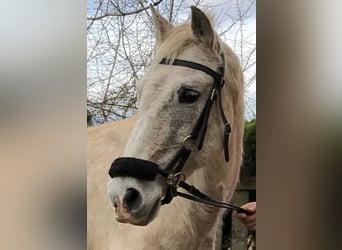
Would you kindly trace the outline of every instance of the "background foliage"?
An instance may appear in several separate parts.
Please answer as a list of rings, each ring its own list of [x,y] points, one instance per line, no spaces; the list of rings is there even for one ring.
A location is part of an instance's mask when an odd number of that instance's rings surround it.
[[[242,175],[249,176],[255,176],[256,174],[256,118],[253,119],[245,122],[244,137],[244,155],[242,171]]]

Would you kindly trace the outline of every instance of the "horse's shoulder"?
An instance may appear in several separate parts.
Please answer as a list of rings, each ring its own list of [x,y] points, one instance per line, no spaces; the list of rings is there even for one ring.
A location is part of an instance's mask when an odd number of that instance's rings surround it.
[[[133,115],[132,117],[124,119],[107,122],[103,124],[99,125],[91,126],[87,128],[87,131],[89,135],[92,135],[97,133],[104,132],[110,130],[121,128],[125,128],[125,126],[127,126],[134,125],[134,124],[136,120],[136,115]]]

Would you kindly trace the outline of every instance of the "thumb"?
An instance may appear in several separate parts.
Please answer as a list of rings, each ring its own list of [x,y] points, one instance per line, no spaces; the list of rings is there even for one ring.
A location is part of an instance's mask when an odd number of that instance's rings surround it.
[[[256,202],[249,202],[251,203],[247,203],[240,207],[243,208],[251,212],[255,213],[256,211]]]

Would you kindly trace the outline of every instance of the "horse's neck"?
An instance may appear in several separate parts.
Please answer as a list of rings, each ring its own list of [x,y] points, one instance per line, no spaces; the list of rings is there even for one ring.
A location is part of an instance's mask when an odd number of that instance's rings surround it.
[[[224,211],[217,208],[202,204],[179,197],[175,197],[173,201],[168,205],[163,206],[155,222],[153,222],[151,226],[155,229],[150,230],[155,234],[151,239],[156,238],[166,246],[170,246],[171,243],[174,249],[199,249],[208,235],[217,224],[217,220]],[[187,181],[208,195],[217,199],[223,199],[224,194],[223,185],[219,184],[222,182],[222,175],[215,174],[209,166],[207,166],[196,171]]]

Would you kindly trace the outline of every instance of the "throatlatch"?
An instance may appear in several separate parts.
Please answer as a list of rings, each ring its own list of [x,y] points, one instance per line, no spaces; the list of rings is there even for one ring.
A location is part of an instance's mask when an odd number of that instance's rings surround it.
[[[230,124],[226,118],[222,105],[221,94],[221,90],[225,83],[224,78],[225,59],[223,54],[221,54],[221,64],[216,72],[208,67],[194,62],[176,59],[170,65],[170,60],[165,58],[161,60],[160,64],[185,67],[201,71],[213,77],[214,81],[210,96],[208,98],[202,111],[192,132],[189,136],[185,137],[181,146],[174,156],[163,169],[156,163],[136,158],[124,157],[118,158],[113,162],[109,171],[109,175],[113,178],[118,177],[131,177],[147,181],[154,181],[158,174],[164,177],[168,186],[166,194],[162,201],[162,205],[170,203],[174,196],[178,196],[195,201],[218,207],[231,209],[242,213],[251,214],[251,212],[236,206],[218,201],[204,194],[194,187],[185,182],[185,176],[182,172],[184,166],[191,153],[196,147],[199,152],[202,149],[207,129],[211,109],[214,102],[218,101],[219,105],[220,113],[224,126],[224,135],[223,144],[225,160],[229,162],[229,151],[228,147],[231,128]],[[179,187],[184,189],[191,194],[182,193],[177,191]]]

